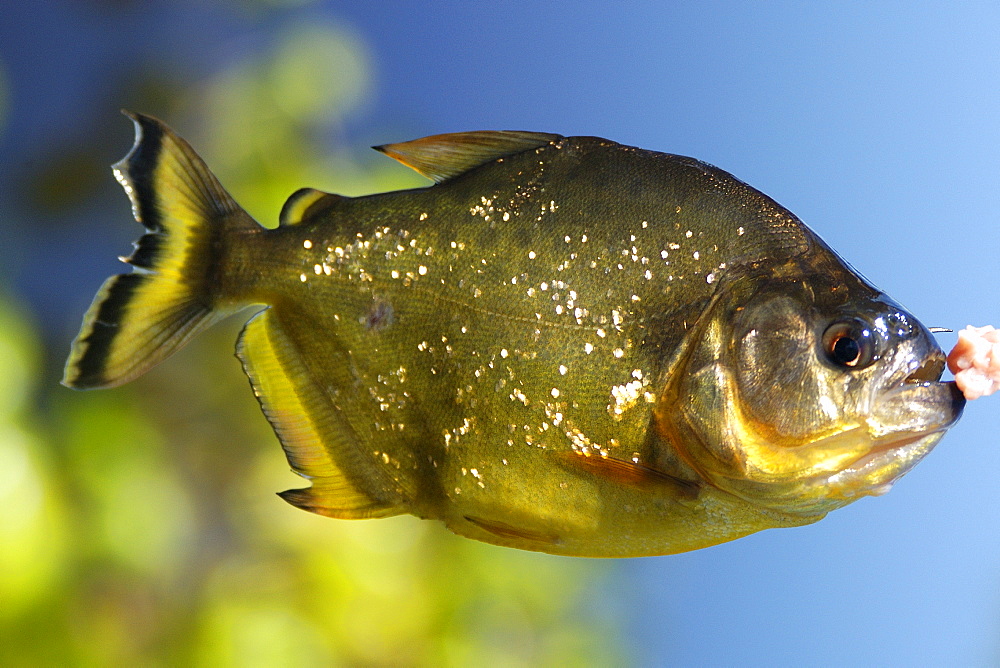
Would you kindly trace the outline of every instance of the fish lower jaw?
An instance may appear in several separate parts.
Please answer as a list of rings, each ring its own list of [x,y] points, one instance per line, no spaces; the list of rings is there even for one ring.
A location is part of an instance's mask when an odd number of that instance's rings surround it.
[[[806,474],[801,477],[791,477],[785,481],[758,481],[751,483],[731,478],[717,479],[714,484],[721,489],[754,503],[766,506],[774,510],[798,516],[809,517],[824,514],[847,505],[865,496],[879,496],[887,493],[896,481],[916,465],[933,448],[945,431],[896,434],[892,438],[872,439],[872,447],[856,459],[834,472]]]
[[[913,433],[877,442],[871,450],[849,466],[817,483],[827,488],[826,496],[831,499],[842,499],[848,503],[864,496],[880,496],[886,494],[900,477],[904,475],[925,457],[944,434],[944,430],[927,433]]]

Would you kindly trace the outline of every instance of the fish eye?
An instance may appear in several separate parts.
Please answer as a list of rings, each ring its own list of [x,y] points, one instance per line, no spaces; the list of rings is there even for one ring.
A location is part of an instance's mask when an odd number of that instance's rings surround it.
[[[828,360],[837,367],[852,369],[861,369],[867,367],[877,359],[875,337],[871,327],[859,320],[852,319],[834,323],[827,328],[822,339],[823,352]]]

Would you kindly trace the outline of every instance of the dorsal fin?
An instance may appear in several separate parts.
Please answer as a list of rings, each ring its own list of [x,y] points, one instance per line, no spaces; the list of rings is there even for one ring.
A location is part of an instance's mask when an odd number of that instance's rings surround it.
[[[382,145],[373,147],[438,183],[499,158],[547,145],[562,138],[555,134],[515,131],[480,131],[436,135],[406,142]]]
[[[326,192],[311,188],[301,188],[292,194],[284,204],[279,217],[279,226],[297,225],[308,217],[312,216],[332,206],[343,198],[343,196]]]

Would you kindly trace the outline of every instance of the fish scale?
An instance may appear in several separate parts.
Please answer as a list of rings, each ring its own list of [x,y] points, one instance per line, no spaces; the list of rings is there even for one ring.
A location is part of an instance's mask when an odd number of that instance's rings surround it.
[[[367,360],[385,359],[384,366],[366,376],[387,377],[394,361],[411,358],[408,374],[416,387],[440,386],[453,394],[454,409],[413,416],[402,407],[379,420],[378,411],[386,412],[384,396],[370,391],[377,410],[353,409],[361,424],[398,425],[430,423],[431,432],[443,435],[445,446],[461,446],[462,454],[432,456],[433,462],[448,461],[455,471],[479,470],[498,458],[496,444],[562,449],[598,454],[617,449],[638,464],[654,394],[635,391],[655,374],[654,362],[638,351],[631,331],[645,328],[637,319],[642,294],[649,294],[653,266],[666,265],[663,258],[652,261],[638,249],[645,242],[629,230],[650,234],[648,220],[622,230],[601,227],[589,233],[574,228],[574,235],[559,235],[561,222],[557,198],[566,195],[563,188],[542,185],[546,157],[542,149],[527,160],[538,166],[527,178],[537,185],[532,198],[517,198],[517,193],[494,189],[484,196],[478,186],[456,196],[459,210],[467,209],[474,225],[453,231],[437,219],[451,220],[452,210],[428,212],[438,194],[422,191],[399,196],[394,214],[403,220],[380,219],[373,225],[350,225],[359,219],[354,206],[325,218],[322,224],[354,233],[340,238],[301,242],[322,252],[304,263],[324,270],[303,273],[311,291],[330,280],[334,295],[314,294],[309,298],[324,302],[344,301],[337,294],[344,279],[365,286],[351,315],[339,319],[349,330],[338,335],[355,354]],[[372,333],[362,313],[376,303],[392,304],[399,340],[385,332]],[[391,437],[381,437],[380,446],[394,464],[413,450],[403,438],[393,450]],[[484,480],[451,475],[458,485],[443,485],[445,495],[461,492],[463,481],[484,488]],[[594,275],[617,278],[615,289],[589,278]],[[296,249],[305,230],[295,230],[287,246]],[[627,413],[637,409],[636,426],[622,425]],[[475,442],[486,445],[487,457],[476,453]],[[524,217],[535,234],[525,235]],[[582,294],[568,286],[581,286]]]

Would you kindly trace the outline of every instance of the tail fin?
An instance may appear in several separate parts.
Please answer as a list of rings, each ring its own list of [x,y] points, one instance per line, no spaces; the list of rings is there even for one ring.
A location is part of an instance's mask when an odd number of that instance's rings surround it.
[[[113,387],[131,381],[185,345],[194,335],[231,313],[235,306],[217,291],[221,256],[232,230],[257,226],[255,222],[238,206],[190,146],[163,123],[151,117],[125,112],[136,124],[136,142],[127,156],[114,166],[114,174],[130,198],[134,216],[148,231],[136,243],[132,256],[119,259],[133,266],[133,273],[110,277],[103,285],[86,314],[66,365],[63,384],[75,388]]]

